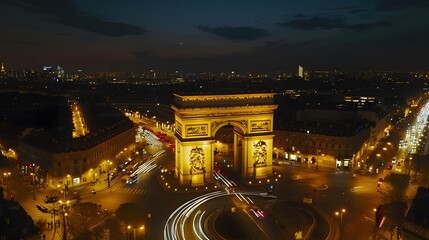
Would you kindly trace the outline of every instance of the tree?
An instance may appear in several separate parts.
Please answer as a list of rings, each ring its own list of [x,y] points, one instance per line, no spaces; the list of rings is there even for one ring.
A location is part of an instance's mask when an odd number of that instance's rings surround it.
[[[45,232],[43,231],[47,230],[47,220],[42,218],[41,218],[37,220],[36,225],[41,232]]]
[[[79,233],[76,237],[72,238],[75,240],[96,240],[95,235],[93,233],[89,231],[87,231]]]
[[[125,203],[120,205],[116,212],[117,219],[123,224],[120,225],[124,228],[124,232],[125,234],[127,230],[127,226],[131,226],[131,228],[135,230],[134,231],[145,223],[145,218],[142,209],[134,203]]]
[[[422,155],[416,154],[412,156],[412,164],[411,168],[413,169],[414,173],[414,179],[416,178],[418,173],[425,175],[426,175],[426,187],[429,187],[429,155]]]
[[[100,212],[97,204],[90,202],[84,202],[82,203],[78,203],[71,208],[68,217],[68,230],[71,235],[76,236],[81,236],[82,234],[86,236],[92,227],[97,224],[101,222],[106,215]]]
[[[408,176],[403,174],[391,173],[385,177],[384,181],[390,185],[385,187],[387,192],[386,193],[385,197],[387,202],[402,201],[406,200],[406,191],[409,183],[408,180]]]
[[[117,215],[118,220],[123,222],[127,225],[139,225],[143,224],[144,220],[144,215],[142,210],[141,210],[139,206],[134,203],[125,203],[120,205],[116,212],[116,217]]]
[[[384,226],[391,232],[391,239],[393,236],[394,230],[402,227],[404,221],[407,208],[406,199],[406,191],[409,183],[408,176],[403,174],[391,173],[385,177],[385,182],[390,184],[387,190],[385,195],[387,204],[383,206],[386,217],[386,221]]]
[[[92,231],[97,238],[97,240],[108,240],[106,239],[117,240],[126,239],[126,230],[124,225],[120,223],[117,217],[111,215],[107,218],[99,225],[95,227]]]
[[[386,215],[386,221],[385,226],[389,231],[391,234],[391,239],[392,239],[395,229],[397,230],[397,229],[401,228],[404,222],[407,209],[407,203],[402,201],[394,201],[390,203],[385,205],[384,206],[384,207]]]

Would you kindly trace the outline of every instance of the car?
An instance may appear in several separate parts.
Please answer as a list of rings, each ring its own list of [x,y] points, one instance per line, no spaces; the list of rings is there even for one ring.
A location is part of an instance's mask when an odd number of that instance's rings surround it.
[[[52,197],[47,196],[44,202],[47,203],[55,203],[59,201],[59,197],[55,196],[50,196]]]
[[[48,213],[49,211],[47,208],[40,205],[37,205],[37,209],[42,212],[44,213]]]
[[[126,178],[126,182],[124,182],[128,185],[131,185],[137,182],[138,179],[137,174],[136,176],[130,177],[129,176]]]
[[[265,213],[258,207],[253,205],[251,207],[250,205],[249,211],[253,213],[257,218],[263,218],[265,217]]]
[[[265,215],[263,211],[257,208],[251,208],[250,210],[257,218],[261,218],[265,217]]]

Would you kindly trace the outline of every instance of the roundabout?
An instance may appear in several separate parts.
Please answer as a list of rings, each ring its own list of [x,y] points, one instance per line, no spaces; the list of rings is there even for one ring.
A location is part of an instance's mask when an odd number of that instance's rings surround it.
[[[215,191],[200,196],[190,200],[177,208],[169,217],[164,227],[164,239],[180,240],[187,239],[197,239],[201,240],[216,239],[294,239],[295,234],[301,234],[306,239],[310,237],[314,237],[326,239],[338,239],[338,225],[333,221],[331,221],[327,215],[307,204],[278,201],[274,195],[267,195],[255,192],[233,192]],[[242,201],[245,197],[248,201]]]

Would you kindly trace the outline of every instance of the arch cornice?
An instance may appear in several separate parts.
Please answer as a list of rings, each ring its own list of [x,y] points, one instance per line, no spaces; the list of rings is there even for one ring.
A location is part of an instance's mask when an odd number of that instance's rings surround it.
[[[247,107],[249,106],[231,107],[222,107],[200,108],[179,108],[172,105],[172,109],[176,112],[176,114],[183,118],[202,117],[214,117],[231,116],[250,115],[273,114],[275,109],[277,109],[278,105],[263,105],[255,106]]]

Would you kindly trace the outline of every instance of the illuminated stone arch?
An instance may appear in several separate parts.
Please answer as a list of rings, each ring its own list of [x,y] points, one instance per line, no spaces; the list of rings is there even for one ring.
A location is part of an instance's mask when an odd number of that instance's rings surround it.
[[[175,175],[182,185],[200,186],[213,180],[214,150],[214,137],[217,131],[224,126],[231,125],[234,129],[234,170],[241,170],[242,178],[263,178],[272,174],[273,118],[274,111],[278,106],[274,104],[273,93],[259,93],[253,94],[211,95],[184,95],[174,94],[175,100],[172,107],[175,112],[175,141],[176,145],[175,154]]]

